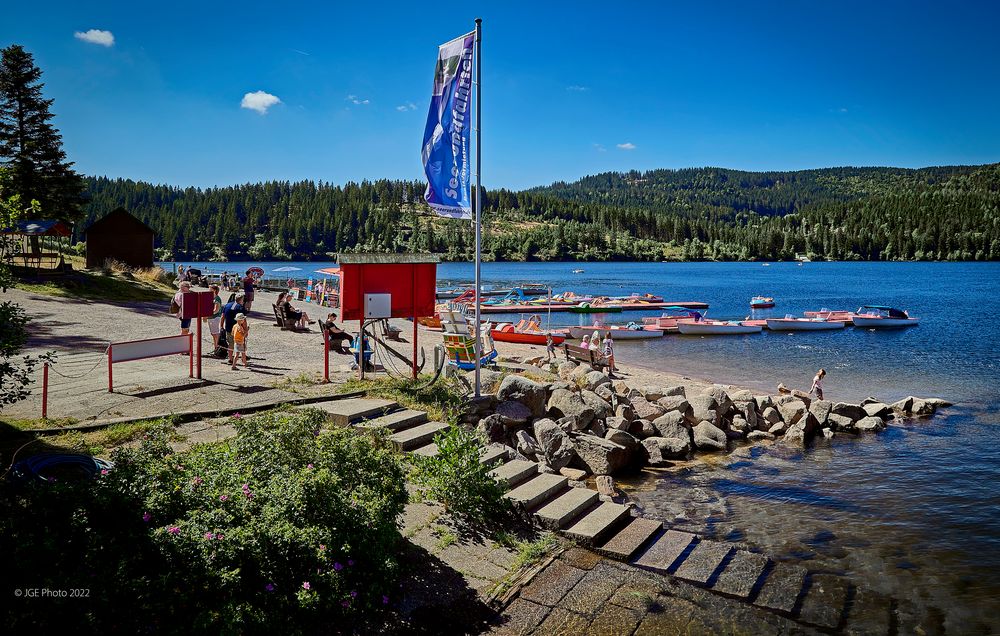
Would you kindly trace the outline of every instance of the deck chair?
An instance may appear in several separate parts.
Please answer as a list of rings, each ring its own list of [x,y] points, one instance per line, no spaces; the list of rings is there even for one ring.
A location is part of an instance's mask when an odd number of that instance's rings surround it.
[[[445,348],[448,354],[448,360],[450,364],[463,370],[474,370],[476,365],[475,339],[471,336],[461,334],[445,333],[444,338]],[[497,358],[497,352],[493,349],[487,350],[483,347],[484,352],[480,359],[480,366],[488,366]]]

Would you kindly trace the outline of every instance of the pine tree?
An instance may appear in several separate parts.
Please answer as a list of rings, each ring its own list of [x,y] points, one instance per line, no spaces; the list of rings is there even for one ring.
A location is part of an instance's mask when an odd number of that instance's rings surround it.
[[[72,162],[66,161],[61,135],[51,122],[53,115],[49,110],[54,100],[45,100],[42,95],[41,70],[34,65],[33,57],[19,45],[12,45],[0,51],[0,163],[11,168],[11,190],[25,201],[39,200],[42,217],[73,220],[82,216],[84,182],[72,169]]]

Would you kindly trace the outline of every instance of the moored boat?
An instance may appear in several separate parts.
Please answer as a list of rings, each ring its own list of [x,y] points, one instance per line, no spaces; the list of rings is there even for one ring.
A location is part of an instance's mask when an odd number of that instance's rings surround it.
[[[884,306],[863,306],[858,309],[853,318],[853,322],[856,327],[867,328],[903,328],[917,325],[920,318],[910,317],[906,311]]]
[[[701,321],[682,321],[677,324],[678,331],[684,335],[734,335],[758,333],[762,332],[762,327],[758,325],[745,324],[743,321],[725,321],[703,320]]]
[[[704,316],[699,312],[687,308],[676,306],[663,307],[663,314],[658,317],[649,317],[643,318],[644,328],[652,330],[662,330],[668,332],[676,332],[678,322],[682,320],[701,320]]]
[[[775,305],[774,299],[770,297],[756,296],[750,300],[750,305],[752,309],[760,309],[773,308]]]
[[[593,302],[584,302],[569,308],[568,311],[572,313],[619,313],[623,311],[621,304],[605,304],[596,300]]]
[[[630,323],[627,325],[607,325],[602,323],[598,323],[590,326],[572,327],[569,328],[569,336],[574,339],[581,339],[583,336],[592,334],[596,332],[603,338],[610,336],[615,340],[644,339],[662,337],[664,333],[663,330],[653,330],[647,329],[636,323]]]
[[[841,329],[845,327],[844,321],[830,321],[819,318],[796,318],[788,315],[784,318],[774,319],[766,319],[766,325],[768,329],[775,331],[812,331]]]
[[[803,312],[804,316],[808,318],[818,318],[830,321],[839,321],[847,323],[851,323],[854,316],[854,312],[846,310],[831,310],[826,308],[822,308],[817,311],[807,311]]]
[[[551,335],[554,345],[561,345],[565,340],[565,336],[555,332],[542,330],[539,316],[534,315],[527,319],[523,319],[515,325],[510,323],[501,323],[491,330],[491,336],[495,341],[513,343],[546,345],[547,337]]]

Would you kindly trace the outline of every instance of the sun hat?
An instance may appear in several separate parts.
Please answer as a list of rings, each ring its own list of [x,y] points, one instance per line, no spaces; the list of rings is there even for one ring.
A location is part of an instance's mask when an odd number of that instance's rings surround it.
[[[235,318],[238,321],[244,320],[246,319],[246,315],[242,313],[238,313]]]

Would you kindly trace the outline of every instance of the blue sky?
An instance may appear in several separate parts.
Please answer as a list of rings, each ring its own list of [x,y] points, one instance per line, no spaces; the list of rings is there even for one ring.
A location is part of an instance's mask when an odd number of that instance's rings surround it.
[[[312,179],[340,183],[367,178],[422,178],[419,153],[437,45],[473,28],[474,17],[484,17],[483,179],[486,187],[523,188],[610,170],[720,166],[756,170],[858,165],[917,166],[1000,162],[1000,3],[854,2],[569,3],[549,7],[547,3],[317,2],[16,2],[4,9],[0,45],[20,43],[36,56],[70,158],[81,172],[180,185],[212,186],[270,179]],[[281,99],[260,113],[268,97],[240,106],[246,94],[259,91]]]

